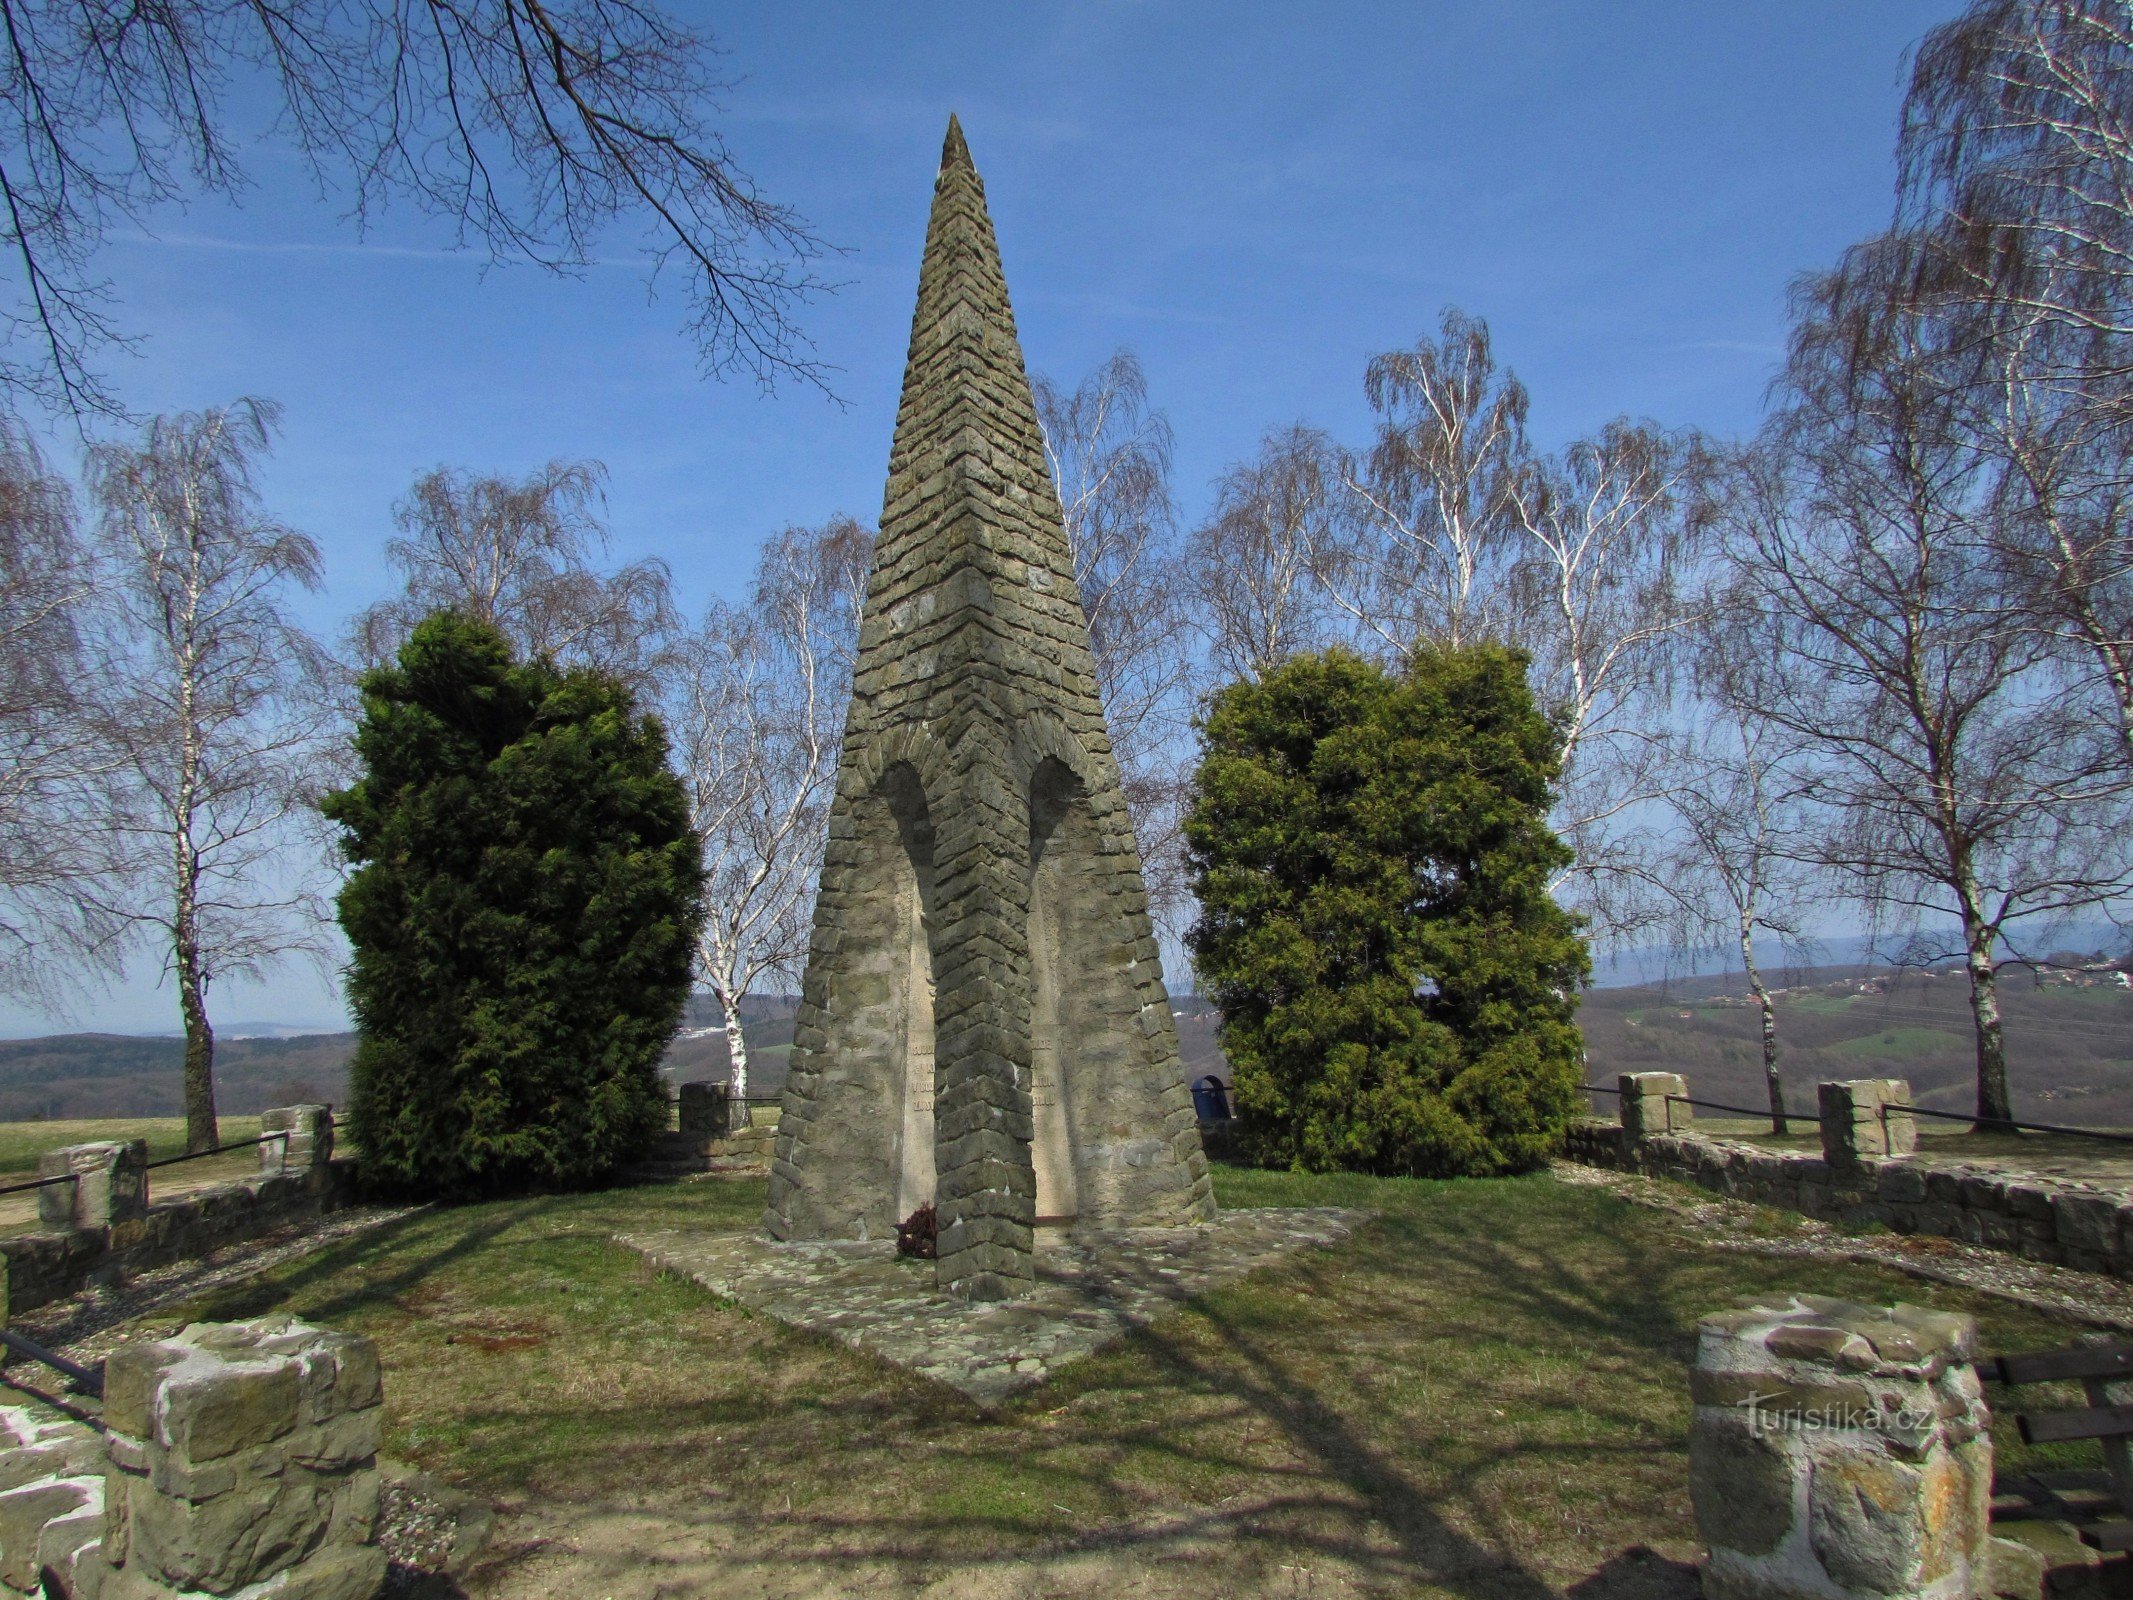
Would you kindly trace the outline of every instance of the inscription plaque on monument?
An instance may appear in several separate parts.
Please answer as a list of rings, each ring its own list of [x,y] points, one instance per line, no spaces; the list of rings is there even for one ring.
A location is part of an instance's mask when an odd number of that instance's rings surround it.
[[[776,1240],[888,1239],[899,1220],[929,1200],[938,1212],[938,1282],[970,1299],[1010,1298],[1032,1284],[1034,1226],[1171,1227],[1212,1218],[1213,1199],[1147,909],[1140,864],[1096,690],[1088,632],[979,178],[952,117],[934,194],[881,526],[868,585],[853,690],[764,1223]]]

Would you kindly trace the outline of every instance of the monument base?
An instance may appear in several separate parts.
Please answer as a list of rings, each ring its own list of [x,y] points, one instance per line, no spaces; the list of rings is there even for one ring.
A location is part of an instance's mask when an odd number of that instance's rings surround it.
[[[1047,1379],[1058,1367],[1085,1356],[1132,1328],[1148,1325],[1177,1310],[1182,1302],[1296,1253],[1345,1240],[1371,1213],[1333,1207],[1226,1211],[1209,1224],[1176,1228],[1109,1230],[1039,1228],[1036,1238],[1036,1282],[1033,1292],[1009,1302],[973,1303],[935,1286],[931,1262],[898,1257],[894,1242],[777,1242],[753,1235],[663,1229],[615,1236],[655,1266],[795,1326],[822,1333],[989,1403]]]

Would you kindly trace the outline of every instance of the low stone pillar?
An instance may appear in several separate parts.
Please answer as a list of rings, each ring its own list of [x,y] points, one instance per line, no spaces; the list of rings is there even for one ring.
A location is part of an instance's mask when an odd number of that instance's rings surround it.
[[[691,1082],[679,1086],[678,1120],[681,1133],[702,1137],[721,1138],[729,1136],[738,1122],[745,1126],[746,1118],[745,1102],[738,1103],[739,1117],[728,1084]]]
[[[1702,1581],[1706,1600],[1830,1600],[1836,1596],[1958,1600],[1988,1592],[1992,1461],[1988,1412],[1971,1363],[1978,1347],[1974,1318],[1899,1304],[1885,1311],[1814,1295],[1758,1301],[1702,1320],[1691,1386],[1690,1489],[1698,1526],[1711,1551]]]
[[[333,1152],[334,1130],[330,1106],[321,1104],[301,1104],[264,1111],[261,1117],[261,1135],[282,1134],[281,1138],[263,1138],[258,1147],[260,1171],[264,1174],[306,1172],[329,1161]]]
[[[1825,1158],[1833,1167],[1857,1167],[1862,1159],[1910,1156],[1916,1149],[1916,1119],[1910,1114],[1911,1090],[1906,1079],[1864,1079],[1820,1083],[1818,1090],[1821,1142]]]
[[[1685,1101],[1687,1086],[1685,1077],[1661,1071],[1619,1075],[1621,1122],[1627,1138],[1634,1142],[1654,1135],[1687,1132],[1692,1124],[1692,1109]]]
[[[145,1140],[85,1143],[44,1152],[39,1161],[39,1177],[72,1176],[74,1182],[50,1184],[38,1190],[39,1220],[47,1229],[82,1229],[101,1228],[143,1216],[147,1208],[146,1151]]]
[[[146,1600],[205,1591],[225,1595],[276,1579],[269,1593],[303,1595],[308,1600],[368,1600],[383,1582],[388,1558],[376,1544],[381,1384],[375,1349],[369,1339],[273,1316],[249,1322],[192,1325],[171,1339],[122,1346],[106,1364],[104,1412],[108,1461],[103,1556],[120,1574],[104,1594]]]

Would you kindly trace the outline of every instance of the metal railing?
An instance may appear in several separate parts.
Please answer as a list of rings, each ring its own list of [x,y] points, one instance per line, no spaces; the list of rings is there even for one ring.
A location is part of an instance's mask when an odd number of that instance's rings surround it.
[[[1971,1123],[1979,1130],[1998,1130],[2031,1131],[2061,1134],[2119,1143],[2133,1143],[2133,1134],[2011,1119],[1984,1117],[1973,1114],[1944,1112],[1914,1105],[1894,1106],[1885,1104],[1880,1108],[1884,1127],[1890,1111],[1900,1111],[1911,1115]]]
[[[1689,1097],[1669,1094],[1663,1097],[1669,1103],[1680,1103],[1722,1111],[1766,1121],[1771,1120],[1774,1114],[1767,1105],[1760,1108],[1741,1107]],[[1817,1114],[1788,1110],[1784,1114],[1786,1121],[1797,1121],[1819,1125],[1822,1119]]]
[[[77,1183],[77,1174],[67,1173],[29,1180],[0,1187],[0,1196],[4,1196],[38,1189],[63,1183]]]
[[[1752,1108],[1730,1105],[1687,1096],[1668,1094],[1661,1097],[1664,1101],[1729,1112],[1762,1120],[1771,1120],[1772,1114],[1769,1107]],[[1580,1084],[1581,1091],[1588,1093],[1622,1095],[1620,1087]],[[1819,1115],[1788,1110],[1784,1113],[1786,1120],[1819,1123]]]
[[[104,1380],[101,1370],[86,1367],[47,1349],[38,1343],[12,1330],[0,1327],[0,1344],[13,1351],[47,1365],[68,1378],[82,1391],[100,1399],[104,1391]]]
[[[2119,1132],[2013,1119],[1981,1117],[1971,1113],[1953,1113],[1911,1104],[1881,1103],[1876,1109],[1886,1139],[1887,1120],[1892,1113],[1970,1123],[1980,1130],[2006,1130],[2051,1133],[2133,1145],[2133,1133]],[[1769,1121],[1773,1115],[1767,1106],[1755,1108],[1713,1102],[1690,1096],[1668,1094],[1661,1097],[1665,1102],[1683,1104]],[[1818,1114],[1787,1109],[1785,1120],[1819,1125],[1823,1119]],[[1580,1084],[1580,1090],[1585,1093],[1622,1095],[1620,1087]]]
[[[206,1150],[167,1157],[145,1163],[144,1170],[153,1170],[251,1148],[276,1140],[287,1142],[292,1136],[291,1130],[279,1130],[263,1134],[252,1140],[220,1144]]]

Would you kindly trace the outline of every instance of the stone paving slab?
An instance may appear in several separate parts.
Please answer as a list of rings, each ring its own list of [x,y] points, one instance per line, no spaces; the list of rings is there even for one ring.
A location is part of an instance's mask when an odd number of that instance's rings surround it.
[[[978,1304],[963,1302],[934,1287],[934,1263],[896,1257],[893,1242],[781,1243],[753,1235],[661,1229],[615,1236],[654,1265],[792,1325],[820,1332],[990,1403],[1047,1379],[1058,1367],[1089,1354],[1129,1329],[1154,1323],[1189,1299],[1298,1252],[1344,1240],[1373,1213],[1335,1208],[1266,1208],[1223,1211],[1211,1225],[1176,1228],[1038,1233],[1036,1291],[1018,1301]]]

